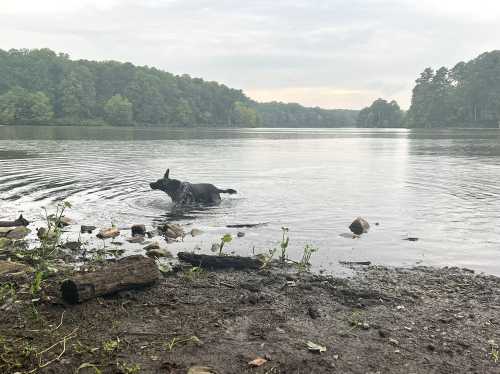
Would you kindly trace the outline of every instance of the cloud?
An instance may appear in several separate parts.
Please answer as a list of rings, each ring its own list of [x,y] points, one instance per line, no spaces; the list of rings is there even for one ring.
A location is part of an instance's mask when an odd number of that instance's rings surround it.
[[[479,53],[498,47],[500,31],[500,5],[488,0],[473,3],[469,1],[351,0],[243,0],[236,2],[232,0],[89,0],[43,1],[4,0],[0,9],[0,21],[4,32],[0,34],[0,48],[45,47],[68,53],[76,58],[113,59],[154,66],[179,74],[186,73],[209,80],[217,80],[229,86],[242,89],[259,99],[293,100],[308,105],[357,108],[367,105],[380,96],[400,101],[403,107],[408,107],[413,82],[426,66],[452,65],[461,60],[473,58]]]

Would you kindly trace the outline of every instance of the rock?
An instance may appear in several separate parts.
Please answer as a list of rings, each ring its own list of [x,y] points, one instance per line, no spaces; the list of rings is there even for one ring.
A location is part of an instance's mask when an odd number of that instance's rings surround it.
[[[32,231],[24,226],[19,226],[21,227],[16,227],[9,232],[7,233],[6,238],[11,239],[16,239],[14,240],[22,239],[28,235],[28,234]]]
[[[308,313],[311,318],[314,319],[320,318],[321,315],[318,308],[315,306],[309,306],[308,309]]]
[[[146,234],[148,238],[153,238],[156,234],[157,236],[157,232],[155,229],[154,231],[150,231],[146,232]]]
[[[72,251],[77,251],[81,249],[82,247],[82,243],[78,241],[68,241],[62,245],[63,248],[68,249]]]
[[[241,238],[245,236],[245,233],[243,232],[238,232],[237,235],[237,237]]]
[[[160,246],[158,242],[156,241],[144,247],[143,249],[147,251],[155,250],[160,249]]]
[[[393,345],[397,345],[395,346],[399,345],[399,341],[393,338],[389,338],[389,343]]]
[[[11,245],[12,243],[12,241],[10,239],[1,237],[0,240],[0,250],[5,249]]]
[[[188,374],[217,374],[217,370],[216,372],[213,368],[205,366],[193,366],[191,367],[190,367],[187,373]]]
[[[9,232],[13,230],[13,228],[11,227],[0,227],[0,238],[2,237],[6,237],[6,236]]]
[[[94,226],[86,225],[82,225],[81,228],[81,233],[86,233],[90,234],[97,228]]]
[[[353,221],[349,227],[349,228],[354,234],[359,235],[363,234],[368,232],[370,227],[369,223],[364,219],[360,217],[358,217]]]
[[[64,227],[72,225],[76,223],[73,219],[72,219],[68,217],[64,216],[60,218],[58,224],[59,227]]]
[[[146,255],[150,257],[154,257],[158,258],[163,257],[173,257],[171,253],[165,249],[159,248],[157,249],[152,249],[148,251],[147,251]]]
[[[24,273],[30,272],[34,269],[26,265],[20,263],[8,261],[1,261],[0,259],[0,276],[7,275],[5,274]]]
[[[51,230],[49,233],[45,227],[42,227],[37,229],[37,237],[41,240],[43,240],[52,241],[56,239],[58,235],[55,231]]]
[[[413,241],[417,241],[420,239],[417,237],[409,237],[402,240],[410,241],[415,242]]]
[[[119,229],[115,227],[110,227],[112,228],[101,229],[97,235],[97,236],[99,239],[103,239],[114,238],[120,235],[120,233]]]
[[[220,250],[220,244],[218,243],[213,243],[210,250],[215,253],[215,252],[219,252]]]
[[[388,330],[384,329],[380,329],[379,328],[378,333],[381,338],[387,338],[390,334],[390,332]]]
[[[165,236],[169,238],[175,239],[179,237],[184,237],[185,233],[181,226],[177,224],[165,224],[159,227],[158,226],[159,231]]]
[[[203,231],[199,229],[193,228],[190,233],[192,237],[193,237],[203,234]]]
[[[127,242],[132,243],[143,243],[145,241],[145,237],[143,236],[138,236],[138,235],[130,238],[126,238]]]
[[[146,234],[146,229],[145,225],[141,224],[136,224],[131,227],[132,236],[143,236],[143,238]]]

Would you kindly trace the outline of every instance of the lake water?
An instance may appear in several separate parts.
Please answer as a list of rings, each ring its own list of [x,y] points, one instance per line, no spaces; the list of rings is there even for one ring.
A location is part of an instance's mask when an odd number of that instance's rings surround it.
[[[12,219],[21,212],[40,226],[43,218],[42,206],[52,209],[58,201],[67,200],[74,206],[67,214],[82,224],[129,226],[134,223],[144,223],[151,226],[168,220],[204,230],[205,234],[168,247],[173,251],[198,246],[208,253],[212,242],[225,233],[235,234],[239,230],[225,228],[227,224],[268,223],[264,226],[245,230],[245,237],[235,239],[226,248],[244,255],[267,250],[279,242],[282,225],[290,228],[290,258],[299,259],[305,243],[320,248],[311,258],[315,268],[337,273],[344,271],[337,261],[370,261],[375,264],[411,266],[417,264],[444,266],[455,265],[500,275],[500,130],[440,130],[304,129],[165,130],[118,128],[11,127],[0,127],[0,219]],[[171,177],[192,182],[210,182],[221,188],[235,188],[238,195],[225,195],[221,206],[182,213],[175,212],[166,193],[150,190],[148,183],[161,177],[168,167]],[[346,236],[349,224],[356,216],[364,216],[372,225],[370,232],[358,240]],[[137,244],[125,246],[130,253],[138,252],[143,246]],[[77,240],[79,227],[73,227],[69,237]],[[403,240],[408,237],[419,237],[415,242]]]

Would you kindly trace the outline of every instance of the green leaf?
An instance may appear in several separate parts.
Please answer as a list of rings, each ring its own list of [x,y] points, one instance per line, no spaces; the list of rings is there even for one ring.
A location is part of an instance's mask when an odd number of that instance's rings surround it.
[[[222,241],[225,243],[228,243],[232,241],[232,237],[231,234],[226,234],[222,237]]]

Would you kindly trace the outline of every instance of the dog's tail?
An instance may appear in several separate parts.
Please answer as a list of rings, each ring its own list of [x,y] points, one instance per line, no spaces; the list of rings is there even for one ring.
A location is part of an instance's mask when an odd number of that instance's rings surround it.
[[[236,190],[232,189],[225,189],[227,190],[218,189],[218,192],[221,193],[236,194],[237,192]]]

